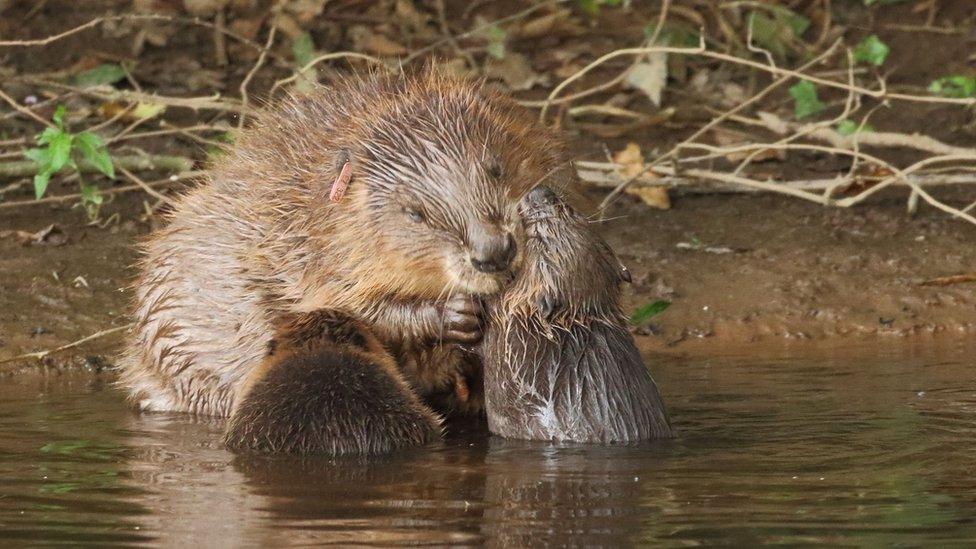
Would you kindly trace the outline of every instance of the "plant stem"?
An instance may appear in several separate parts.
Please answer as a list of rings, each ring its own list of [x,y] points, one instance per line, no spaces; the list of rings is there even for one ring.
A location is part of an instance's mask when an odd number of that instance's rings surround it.
[[[174,172],[183,172],[191,169],[193,165],[193,160],[184,157],[161,155],[133,155],[129,156],[112,156],[112,162],[117,168],[132,171],[162,170]],[[0,177],[24,177],[38,174],[38,165],[29,159],[24,161],[0,162]],[[95,166],[86,160],[78,161],[79,171],[87,173],[99,171]],[[63,170],[58,173],[68,173],[70,170]]]

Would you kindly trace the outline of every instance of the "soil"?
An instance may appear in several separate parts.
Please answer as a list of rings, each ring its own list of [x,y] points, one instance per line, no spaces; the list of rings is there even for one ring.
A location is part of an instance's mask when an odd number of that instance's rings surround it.
[[[734,194],[674,196],[670,211],[651,210],[632,196],[621,197],[598,226],[632,271],[634,280],[624,299],[628,311],[655,300],[670,300],[671,307],[635,330],[644,347],[711,351],[741,344],[929,336],[935,334],[969,334],[976,326],[976,302],[972,282],[942,286],[923,285],[927,279],[976,272],[976,228],[923,205],[914,217],[906,214],[905,192],[891,192],[850,210],[830,209],[783,196]],[[16,370],[34,361],[2,362],[23,353],[52,349],[105,329],[126,325],[128,291],[139,242],[159,219],[145,214],[147,196],[130,193],[117,195],[101,208],[105,227],[87,225],[84,212],[70,203],[0,209],[0,372]],[[233,95],[254,62],[254,51],[229,43],[230,66],[214,65],[210,30],[189,26],[170,36],[165,47],[146,46],[134,60],[123,28],[87,32],[43,48],[0,49],[0,74],[26,75],[83,69],[96,61],[133,60],[132,75],[150,91],[178,96]],[[848,44],[876,31],[893,50],[883,70],[891,75],[888,84],[920,92],[934,76],[972,73],[973,15],[970,1],[943,1],[933,25],[963,29],[953,33],[897,30],[891,24],[921,23],[911,3],[866,11],[859,1],[836,8],[835,25],[844,25]],[[616,137],[601,137],[569,118],[562,119],[576,158],[598,160],[634,141],[646,152],[663,150],[715,115],[705,108],[714,98],[691,85],[689,76],[710,69],[713,83],[734,82],[754,91],[769,83],[765,76],[726,74],[722,66],[688,61],[686,73],[672,72],[663,107],[674,106],[677,114],[665,124],[631,131]],[[510,49],[528,56],[533,69],[558,81],[554,73],[562,50],[602,52],[635,44],[654,17],[653,3],[634,1],[637,17],[605,7],[597,20],[571,39],[511,40]],[[870,123],[879,130],[925,133],[958,145],[976,145],[972,110],[953,106],[903,104],[878,110]],[[41,37],[129,5],[122,1],[85,3],[84,9],[64,11],[65,2],[51,0],[35,11],[30,3],[13,2],[0,17],[0,39]],[[792,154],[784,160],[758,163],[752,176],[832,177],[850,165],[827,155]],[[338,2],[309,27],[319,49],[331,51],[350,47],[336,28],[355,22],[368,24],[374,16],[355,13],[357,2]],[[111,363],[122,339],[117,333],[44,359],[49,366],[82,365],[97,369]],[[153,153],[178,154],[205,161],[206,146],[179,135],[137,140],[140,149]],[[233,117],[173,108],[165,114],[167,123],[182,125],[204,122],[237,125]],[[9,114],[0,112],[0,140],[35,135],[38,124]],[[251,83],[255,98],[261,98],[275,79],[290,75],[290,68],[272,59]],[[631,91],[594,98],[634,110],[654,111],[647,99]],[[490,21],[524,8],[519,2],[492,2],[473,10]],[[976,192],[965,188],[937,188],[933,193],[960,208],[976,199]],[[460,4],[449,3],[448,20],[456,32],[470,27],[472,15]],[[22,244],[17,232],[35,233],[53,224],[64,233],[39,244]],[[40,87],[13,78],[0,88],[16,98],[42,93]],[[588,75],[582,86],[612,79],[628,63],[622,59]],[[99,102],[70,93],[62,97],[71,112],[94,112]],[[19,180],[22,186],[0,193],[0,202],[30,199],[29,180]],[[785,91],[761,106],[788,117],[792,108]],[[876,153],[903,166],[918,158],[915,153],[889,150]],[[843,93],[822,95],[829,114],[842,108]],[[53,181],[49,193],[76,192],[76,182]],[[583,188],[582,201],[592,205],[603,195]],[[520,92],[523,99],[542,98],[549,88]],[[286,58],[290,49],[283,43],[277,53]],[[337,73],[323,70],[320,76],[326,81]],[[79,128],[94,123],[74,119]]]

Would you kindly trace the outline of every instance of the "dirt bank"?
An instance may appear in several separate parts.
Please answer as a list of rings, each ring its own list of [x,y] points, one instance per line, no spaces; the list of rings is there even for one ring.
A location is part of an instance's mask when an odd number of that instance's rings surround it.
[[[673,302],[670,308],[639,330],[644,344],[653,347],[689,346],[692,340],[701,340],[695,348],[800,339],[855,338],[921,336],[939,333],[968,334],[976,325],[976,308],[972,285],[924,286],[923,280],[976,271],[976,249],[971,244],[976,228],[924,208],[914,219],[905,214],[903,199],[882,200],[858,210],[829,209],[781,197],[752,197],[720,195],[681,198],[669,212],[652,211],[629,197],[622,198],[599,227],[634,273],[634,283],[625,296],[628,311],[658,298]],[[0,215],[0,231],[36,232],[53,223],[63,230],[68,241],[62,245],[22,245],[13,233],[0,240],[0,359],[53,348],[105,329],[123,325],[137,240],[149,231],[149,224],[138,220],[142,197],[131,195],[106,206],[106,214],[119,213],[123,222],[104,229],[85,225],[82,212],[66,208],[34,207]],[[121,340],[117,333],[48,359],[54,364],[86,364],[95,367],[111,362]]]

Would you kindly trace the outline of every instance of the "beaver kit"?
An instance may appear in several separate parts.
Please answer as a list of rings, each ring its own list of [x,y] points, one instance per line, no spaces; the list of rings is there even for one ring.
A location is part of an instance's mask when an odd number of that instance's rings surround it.
[[[481,363],[475,348],[484,331],[483,299],[507,290],[521,275],[527,243],[522,198],[563,164],[556,137],[538,123],[530,122],[511,100],[480,85],[427,70],[412,76],[375,74],[289,98],[276,108],[262,113],[192,191],[177,200],[166,225],[147,241],[135,292],[135,327],[122,362],[121,383],[140,410],[191,413],[230,418],[227,441],[233,449],[336,454],[376,454],[425,443],[440,436],[441,413],[482,414]]]
[[[587,221],[547,187],[539,186],[522,201],[527,234],[524,268],[493,306],[483,346],[486,404],[490,431],[509,438],[590,442],[626,442],[671,436],[671,427],[659,392],[628,331],[619,305],[620,285],[631,277],[604,240],[589,229]]]

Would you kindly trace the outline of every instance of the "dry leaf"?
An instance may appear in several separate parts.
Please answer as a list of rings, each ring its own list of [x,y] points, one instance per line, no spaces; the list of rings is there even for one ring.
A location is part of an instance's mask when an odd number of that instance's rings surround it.
[[[649,187],[636,187],[630,186],[625,189],[628,194],[638,196],[647,206],[663,210],[668,210],[671,206],[670,200],[667,189],[663,186]]]
[[[228,4],[228,0],[183,0],[184,9],[190,14],[199,17],[209,17],[221,10]]]
[[[364,26],[358,25],[349,29],[348,33],[354,45],[353,50],[362,51],[379,56],[397,56],[407,53],[407,49],[402,45]]]
[[[645,172],[646,167],[640,147],[637,143],[630,142],[625,148],[613,155],[613,161],[618,165],[616,173],[623,180],[630,180],[637,177],[637,181],[651,182],[660,178],[652,172]],[[663,186],[655,187],[649,187],[627,186],[626,193],[637,196],[648,206],[660,209],[670,209],[670,201],[667,189]]]
[[[431,15],[421,11],[417,8],[411,0],[397,0],[393,16],[408,29],[412,33],[414,38],[422,40],[434,40],[437,36],[437,32],[431,27],[432,19]]]
[[[486,67],[486,75],[490,78],[499,79],[505,82],[511,90],[519,91],[528,90],[538,84],[548,85],[548,79],[533,70],[528,60],[524,55],[512,52],[507,54],[503,59],[492,59]]]
[[[326,0],[289,0],[285,5],[285,9],[294,16],[301,25],[306,25],[322,14]]]
[[[574,18],[570,17],[571,9],[561,9],[531,20],[511,30],[513,36],[520,39],[528,39],[549,36],[577,36],[583,33],[583,29]]]
[[[663,92],[667,79],[667,57],[664,52],[649,54],[647,61],[639,63],[628,72],[625,81],[630,87],[637,89],[644,93],[655,106],[660,106]]]

